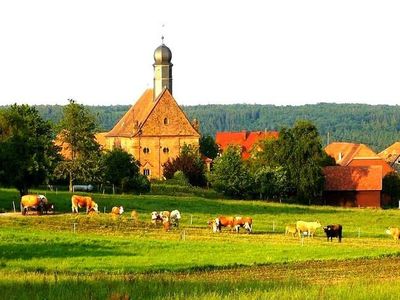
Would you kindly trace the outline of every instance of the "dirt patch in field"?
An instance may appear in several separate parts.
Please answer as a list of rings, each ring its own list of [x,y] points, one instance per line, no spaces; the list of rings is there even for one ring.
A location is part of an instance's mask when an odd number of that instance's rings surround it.
[[[238,267],[227,269],[208,271],[201,271],[186,273],[178,273],[173,276],[177,280],[201,280],[214,282],[223,281],[236,281],[239,273],[241,279],[245,279],[261,281],[265,280],[268,281],[276,280],[280,281],[287,280],[296,280],[319,284],[323,284],[329,282],[333,284],[346,281],[363,281],[371,279],[375,281],[396,281],[400,280],[400,258],[394,257],[393,258],[371,259],[363,259],[340,261],[334,261],[330,260],[324,261],[311,261],[298,263],[278,264],[274,264],[262,266]],[[147,276],[163,277],[163,274],[155,274]]]

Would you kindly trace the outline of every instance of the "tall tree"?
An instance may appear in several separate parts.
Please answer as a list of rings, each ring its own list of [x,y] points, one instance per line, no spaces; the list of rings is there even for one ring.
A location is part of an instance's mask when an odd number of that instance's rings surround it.
[[[58,149],[53,143],[53,133],[50,124],[42,119],[35,108],[27,105],[18,105],[14,104],[8,108],[0,111],[0,182],[7,186],[15,186],[19,191],[21,196],[28,193],[29,188],[35,185],[41,184],[49,179],[59,158],[57,154]]]
[[[184,145],[179,156],[171,160],[168,160],[164,165],[164,169],[163,174],[166,179],[171,179],[177,171],[182,171],[188,180],[191,185],[198,186],[206,186],[205,167],[204,163],[201,158],[198,150],[194,148],[190,145]]]
[[[249,172],[248,168],[241,158],[241,153],[239,149],[230,145],[222,155],[215,160],[213,171],[211,174],[211,183],[214,189],[228,196],[236,198],[243,198],[254,192],[252,185],[253,182]]]
[[[69,100],[69,104],[64,107],[62,118],[58,126],[59,132],[57,138],[67,150],[63,162],[58,165],[56,170],[57,176],[69,177],[69,190],[72,191],[73,181],[80,180],[86,182],[99,182],[101,177],[100,152],[100,147],[95,138],[96,124],[95,117],[82,105],[77,104],[74,100]]]
[[[199,142],[200,146],[200,153],[206,157],[213,159],[216,157],[217,157],[219,149],[218,150],[218,145],[216,144],[214,139],[209,135],[205,136],[203,136],[201,137]]]
[[[125,192],[136,191],[140,192],[149,190],[150,184],[146,176],[140,174],[140,170],[137,162],[132,155],[121,149],[116,148],[111,151],[106,152],[103,156],[102,162],[104,173],[104,180],[118,187],[121,191]]]

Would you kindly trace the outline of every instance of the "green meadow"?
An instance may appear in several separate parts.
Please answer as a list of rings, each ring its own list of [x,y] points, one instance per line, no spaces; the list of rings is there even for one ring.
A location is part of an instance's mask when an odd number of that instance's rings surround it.
[[[191,196],[119,195],[107,195],[97,194],[91,195],[99,205],[100,214],[88,216],[83,212],[77,215],[71,214],[70,193],[41,191],[56,207],[56,214],[38,216],[33,213],[22,217],[20,213],[13,213],[13,202],[19,210],[19,197],[16,191],[9,189],[0,189],[0,232],[0,298],[9,299],[219,299],[223,298],[248,299],[358,299],[375,298],[389,299],[398,295],[400,288],[395,282],[400,279],[400,244],[384,233],[387,227],[400,225],[400,210],[348,209],[333,207],[305,206],[254,201],[211,199]],[[322,224],[339,223],[343,225],[343,243],[327,241],[321,228],[315,237],[302,239],[284,235],[285,226],[298,220],[311,221],[319,220]],[[247,234],[242,230],[238,235],[227,229],[215,235],[207,225],[207,221],[221,214],[251,216],[254,223],[254,234]],[[150,213],[154,210],[160,211],[178,209],[182,215],[180,226],[168,232],[150,223]],[[121,217],[113,218],[109,213],[111,206],[124,206],[125,212]],[[133,220],[130,215],[132,210],[139,212],[139,221]]]

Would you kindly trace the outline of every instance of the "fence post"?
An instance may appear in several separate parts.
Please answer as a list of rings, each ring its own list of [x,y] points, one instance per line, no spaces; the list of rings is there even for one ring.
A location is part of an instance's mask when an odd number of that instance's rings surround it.
[[[16,213],[15,201],[14,203],[14,201],[12,202],[13,206],[14,213]]]
[[[272,231],[275,232],[275,222],[273,221],[272,227]]]
[[[193,215],[191,213],[190,225],[194,224],[193,223]]]
[[[103,210],[105,214],[106,211],[106,207],[104,205],[104,209]]]
[[[73,232],[75,235],[76,231],[76,227],[77,223],[73,223]]]
[[[358,238],[360,238],[361,232],[360,228],[358,228]]]

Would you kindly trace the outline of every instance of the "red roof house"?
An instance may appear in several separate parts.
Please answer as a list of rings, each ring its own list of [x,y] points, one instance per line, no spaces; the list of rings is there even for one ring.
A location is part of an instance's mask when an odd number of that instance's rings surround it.
[[[247,160],[250,156],[250,152],[253,147],[258,141],[266,139],[277,139],[280,134],[276,131],[252,131],[252,132],[244,130],[239,132],[216,132],[216,143],[219,147],[222,152],[226,150],[230,145],[236,146],[240,146],[242,150],[242,158]]]
[[[323,171],[325,176],[324,198],[327,205],[337,205],[349,207],[381,207],[382,175],[382,166],[378,165],[374,166],[331,166],[325,167]]]

